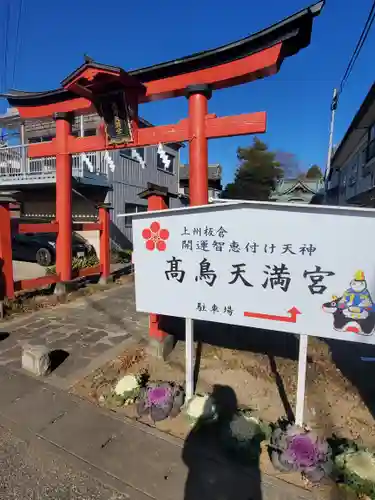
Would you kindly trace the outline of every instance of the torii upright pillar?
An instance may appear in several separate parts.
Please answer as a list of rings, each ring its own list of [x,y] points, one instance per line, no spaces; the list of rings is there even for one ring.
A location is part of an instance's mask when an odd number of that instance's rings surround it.
[[[206,118],[208,110],[208,100],[211,98],[212,92],[209,85],[198,84],[187,87],[186,94],[189,104],[189,187],[190,205],[195,206],[208,204],[208,142],[206,132]]]
[[[66,284],[72,279],[72,157],[69,150],[69,138],[71,134],[72,113],[56,113],[54,117],[56,122],[56,137],[55,141],[56,153],[56,217],[59,227],[57,239],[57,259],[56,266],[57,272],[60,276],[60,281],[55,288],[58,295],[65,295],[66,291]]]

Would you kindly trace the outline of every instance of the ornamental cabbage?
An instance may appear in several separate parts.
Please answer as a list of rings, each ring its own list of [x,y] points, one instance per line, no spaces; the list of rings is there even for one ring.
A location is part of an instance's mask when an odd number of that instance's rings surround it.
[[[237,410],[230,422],[224,421],[220,427],[220,442],[224,449],[233,454],[241,461],[246,462],[258,462],[261,451],[260,444],[269,434],[269,427],[264,423],[251,414],[249,410]]]
[[[358,449],[354,447],[346,450],[335,458],[335,463],[339,476],[339,482],[343,483],[357,494],[366,495],[371,499],[375,499],[375,454],[368,450],[364,449]]]
[[[120,379],[117,383],[114,390],[118,397],[119,396],[125,396],[126,394],[130,394],[135,392],[139,389],[140,385],[139,384],[139,380],[133,375],[125,375],[124,377],[120,378]]]
[[[199,421],[200,422],[214,422],[218,420],[218,413],[216,405],[211,395],[205,394],[203,395],[194,395],[187,404],[185,412],[189,419],[194,424]]]
[[[299,471],[310,481],[314,483],[320,481],[331,473],[332,467],[331,450],[326,440],[319,437],[313,432],[294,425],[289,425],[285,428],[277,427],[272,433],[270,442],[271,460],[275,468],[282,472]]]
[[[181,387],[167,382],[154,382],[156,383],[151,383],[140,391],[137,406],[138,415],[142,416],[148,414],[154,422],[164,420],[170,416],[173,417],[179,413],[184,400],[184,393]]]

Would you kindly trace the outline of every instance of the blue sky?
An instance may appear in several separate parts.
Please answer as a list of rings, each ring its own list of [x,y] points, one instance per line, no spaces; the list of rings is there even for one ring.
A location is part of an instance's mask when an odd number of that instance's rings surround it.
[[[49,0],[24,0],[23,13],[20,32],[20,46],[16,63],[15,87],[24,90],[44,90],[58,87],[61,80],[81,63],[85,52],[100,62],[121,66],[126,70],[132,69],[187,55],[193,52],[215,47],[235,40],[257,31],[295,12],[309,4],[309,0],[263,0],[259,2],[240,0],[221,4],[216,0],[188,0],[184,2],[173,0],[150,0],[143,2],[84,0],[53,1]],[[331,99],[333,88],[338,85],[366,19],[372,0],[328,0],[321,16],[315,20],[311,45],[297,55],[286,60],[276,76],[238,87],[217,91],[209,103],[209,111],[220,116],[266,110],[268,114],[268,132],[262,136],[271,149],[295,153],[304,168],[316,163],[323,167],[326,161]],[[373,55],[375,32],[374,27],[340,99],[335,130],[335,142],[339,142],[374,80]],[[209,141],[209,161],[224,165],[224,182],[231,181],[237,164],[236,147],[249,145],[252,137],[246,136]],[[155,124],[173,123],[187,115],[187,101],[183,98],[147,104],[141,107],[141,114]],[[9,40],[7,87],[11,87],[14,61],[14,35]],[[10,34],[15,32],[17,2],[11,0]],[[0,40],[0,54],[5,49]],[[186,160],[187,147],[182,156]],[[3,32],[4,18],[0,23]]]

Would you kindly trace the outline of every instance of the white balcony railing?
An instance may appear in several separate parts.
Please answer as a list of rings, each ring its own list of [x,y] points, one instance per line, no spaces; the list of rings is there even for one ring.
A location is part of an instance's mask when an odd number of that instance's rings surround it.
[[[56,157],[52,156],[37,158],[29,158],[27,154],[28,145],[23,145],[19,146],[15,146],[0,148],[0,186],[4,185],[32,183],[54,182],[56,179]],[[91,152],[84,154],[78,154],[72,155],[72,175],[88,183],[108,182],[108,166],[104,152]]]

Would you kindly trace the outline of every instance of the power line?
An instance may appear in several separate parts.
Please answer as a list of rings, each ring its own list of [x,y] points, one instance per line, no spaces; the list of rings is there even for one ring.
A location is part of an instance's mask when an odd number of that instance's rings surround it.
[[[7,81],[8,59],[8,51],[9,47],[8,43],[9,41],[9,35],[10,13],[10,1],[8,0],[6,6],[5,22],[4,39],[4,48],[3,71],[3,79],[2,81],[3,85],[2,84],[3,91],[5,91],[7,86]]]
[[[347,67],[343,76],[338,90],[334,88],[333,97],[331,103],[331,116],[329,140],[327,163],[325,173],[325,182],[329,177],[331,164],[333,144],[333,137],[335,114],[338,104],[339,97],[352,72],[355,64],[371,30],[372,25],[375,19],[375,0],[373,0],[372,5],[359,39],[350,59]]]
[[[15,82],[16,71],[17,63],[17,59],[19,50],[19,46],[21,45],[19,34],[20,36],[20,27],[22,14],[23,0],[19,0],[19,5],[17,17],[16,30],[15,36],[14,55],[14,60],[12,76],[12,81],[11,86],[13,89]]]
[[[375,0],[374,0],[372,6],[368,15],[363,29],[356,46],[353,52],[343,77],[342,78],[339,89],[339,93],[340,95],[344,87],[350,76],[354,66],[362,49],[370,31],[375,18]]]
[[[364,37],[360,47],[354,59],[353,60],[352,64],[345,81],[344,82],[341,87],[341,92],[343,88],[349,77],[351,73],[355,63],[357,60],[361,50],[364,45],[369,34],[373,23],[375,19],[375,14],[374,14],[370,21],[368,29]]]

